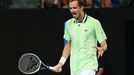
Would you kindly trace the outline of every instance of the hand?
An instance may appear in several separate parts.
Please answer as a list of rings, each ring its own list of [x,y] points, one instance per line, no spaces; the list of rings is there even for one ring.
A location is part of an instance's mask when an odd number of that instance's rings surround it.
[[[56,66],[53,67],[55,68],[54,72],[61,72],[62,70],[62,66],[59,62]]]
[[[105,50],[101,47],[95,46],[95,47],[98,51],[98,59],[101,55],[102,58],[104,51]]]

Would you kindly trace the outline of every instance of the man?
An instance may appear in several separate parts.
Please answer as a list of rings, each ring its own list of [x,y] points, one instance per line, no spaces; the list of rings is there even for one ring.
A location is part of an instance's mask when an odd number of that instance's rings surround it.
[[[57,72],[61,72],[62,71],[62,67],[66,61],[70,54],[70,61],[71,75],[95,75],[96,72],[98,67],[97,51],[98,49],[98,58],[103,55],[104,51],[107,49],[107,45],[106,41],[107,37],[106,37],[104,32],[99,21],[95,19],[90,16],[88,16],[85,12],[84,14],[83,8],[84,8],[82,4],[79,0],[73,0],[69,2],[69,8],[71,13],[73,17],[73,18],[67,21],[66,24],[64,36],[64,39],[68,41],[67,42],[63,50],[63,52],[61,58],[59,62],[55,67],[54,65],[55,70],[53,71]],[[98,40],[101,45],[101,47],[99,47],[97,46],[97,42]]]

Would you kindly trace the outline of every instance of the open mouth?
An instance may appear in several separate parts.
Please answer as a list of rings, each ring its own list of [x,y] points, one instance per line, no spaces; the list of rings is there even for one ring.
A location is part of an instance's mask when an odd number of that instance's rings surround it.
[[[78,13],[72,13],[72,15],[76,15]]]

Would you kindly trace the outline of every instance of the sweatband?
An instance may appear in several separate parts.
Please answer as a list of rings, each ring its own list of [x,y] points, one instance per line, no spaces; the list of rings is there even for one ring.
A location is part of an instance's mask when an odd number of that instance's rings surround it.
[[[66,58],[62,56],[60,59],[60,61],[59,61],[62,65],[63,66],[65,64],[66,60]]]

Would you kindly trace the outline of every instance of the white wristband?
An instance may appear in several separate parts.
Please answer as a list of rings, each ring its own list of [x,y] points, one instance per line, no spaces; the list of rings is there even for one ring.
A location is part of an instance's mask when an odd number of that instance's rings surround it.
[[[61,62],[62,66],[65,64],[66,60],[66,58],[62,56],[59,62],[60,64]]]

